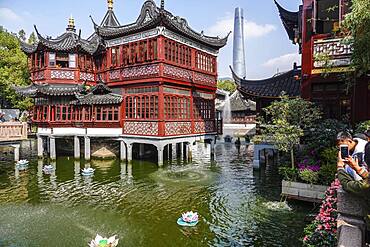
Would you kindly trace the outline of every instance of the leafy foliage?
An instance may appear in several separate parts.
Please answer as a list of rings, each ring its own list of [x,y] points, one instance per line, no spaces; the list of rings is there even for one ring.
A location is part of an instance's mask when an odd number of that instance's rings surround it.
[[[233,81],[229,80],[219,80],[217,83],[217,88],[233,93],[235,91],[237,86],[236,85]]]
[[[356,126],[356,133],[364,133],[365,131],[370,129],[370,120],[366,120],[368,121],[365,121],[361,123]]]
[[[334,119],[326,119],[316,123],[312,128],[308,129],[306,133],[305,132],[304,142],[309,148],[314,150],[318,153],[321,153],[324,149],[328,147],[333,147],[335,144],[337,132],[338,133],[347,129],[348,129],[348,125]]]
[[[318,180],[319,180],[319,176],[318,172],[307,169],[305,169],[301,171],[300,170],[299,175],[300,179],[302,179],[302,181],[312,184],[317,184]]]
[[[298,169],[294,167],[286,166],[282,166],[278,168],[279,175],[280,174],[283,178],[283,180],[294,182],[297,181],[298,175]]]
[[[300,143],[300,139],[308,129],[315,125],[318,120],[321,119],[321,111],[312,103],[299,98],[290,99],[287,95],[282,95],[280,101],[274,101],[271,105],[264,109],[266,116],[259,120],[262,127],[263,127],[261,135],[256,137],[257,141],[266,140],[271,140],[280,151],[287,152],[291,152],[291,164],[294,168],[294,146]]]
[[[19,41],[15,35],[8,32],[0,26],[0,96],[10,102],[14,107],[22,109],[28,109],[32,104],[30,99],[22,99],[17,95],[12,87],[15,86],[25,85],[29,84],[29,75],[26,55],[21,51]],[[19,33],[25,36],[24,31]]]
[[[337,172],[337,168],[336,163],[332,163],[330,164],[322,165],[318,173],[319,179],[320,184],[325,185],[330,185],[330,184],[335,178]]]
[[[27,42],[30,44],[33,44],[37,42],[37,38],[34,32],[32,32],[29,37]]]
[[[370,70],[370,10],[370,0],[352,0],[352,5],[350,13],[346,15],[344,22],[344,26],[347,32],[347,37],[348,42],[352,44],[354,51],[353,50],[352,61],[353,65],[360,75],[365,74]]]

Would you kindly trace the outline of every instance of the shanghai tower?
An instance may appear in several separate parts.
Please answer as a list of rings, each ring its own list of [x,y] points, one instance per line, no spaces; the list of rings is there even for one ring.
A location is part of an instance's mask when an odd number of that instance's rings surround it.
[[[233,49],[233,69],[236,74],[241,78],[245,78],[246,76],[245,54],[244,45],[244,22],[243,9],[239,7],[235,9],[234,30]]]

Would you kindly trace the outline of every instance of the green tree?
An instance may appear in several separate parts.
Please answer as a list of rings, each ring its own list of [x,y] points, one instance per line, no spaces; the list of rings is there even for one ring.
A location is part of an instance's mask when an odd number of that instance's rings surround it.
[[[366,74],[370,69],[370,4],[370,0],[352,0],[351,12],[346,15],[343,25],[347,36],[347,40],[353,47],[352,63],[356,70],[360,75]]]
[[[27,42],[30,44],[35,44],[37,42],[37,38],[34,32],[32,32],[29,37]]]
[[[14,107],[22,109],[28,109],[32,104],[30,99],[23,99],[14,92],[13,86],[22,86],[26,85],[30,83],[29,79],[29,75],[27,61],[27,57],[21,50],[19,41],[15,35],[11,34],[1,27],[0,30],[0,96],[10,102]]]
[[[26,34],[24,30],[22,28],[18,33],[18,37],[21,41],[25,42],[26,40]]]
[[[311,102],[298,98],[289,99],[287,95],[283,95],[279,101],[275,101],[269,106],[263,109],[265,113],[265,117],[260,118],[259,123],[262,129],[262,134],[255,137],[255,141],[272,141],[277,148],[281,151],[289,153],[290,151],[292,169],[294,166],[294,147],[300,143],[300,138],[304,136],[305,132],[313,126],[317,121],[321,119],[321,113],[318,107],[317,107]]]
[[[219,80],[217,83],[217,88],[233,93],[236,89],[237,86],[236,85],[232,80]]]

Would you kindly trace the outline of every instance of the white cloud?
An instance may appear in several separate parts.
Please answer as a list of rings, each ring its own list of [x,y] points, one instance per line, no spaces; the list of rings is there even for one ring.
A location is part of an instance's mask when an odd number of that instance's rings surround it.
[[[12,10],[8,8],[0,8],[0,20],[5,21],[20,21],[23,19],[18,15]]]
[[[245,20],[244,22],[245,38],[256,38],[264,36],[277,29],[275,26],[271,24],[258,24],[252,21]],[[234,29],[234,18],[230,13],[226,13],[228,14],[224,17],[220,19],[212,26],[207,30],[207,35],[218,36],[223,36],[225,35]]]
[[[301,64],[301,55],[296,53],[292,53],[288,54],[282,55],[281,56],[274,58],[270,59],[264,63],[263,64],[264,67],[273,69],[277,69],[280,71],[284,71],[289,70],[293,68],[293,64],[295,61],[298,65]]]

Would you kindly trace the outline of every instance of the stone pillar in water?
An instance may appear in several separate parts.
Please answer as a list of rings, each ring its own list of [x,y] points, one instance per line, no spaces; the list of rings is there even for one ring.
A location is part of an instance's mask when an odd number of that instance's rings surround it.
[[[215,141],[213,140],[211,140],[210,146],[211,144],[210,150],[211,156],[211,160],[214,160],[215,156]]]
[[[11,146],[14,148],[14,161],[17,161],[15,162],[19,161],[20,157],[20,144],[15,144]]]
[[[74,158],[76,159],[80,159],[80,141],[78,136],[75,136],[74,139]]]
[[[120,141],[120,159],[121,161],[125,161],[127,157],[126,152],[126,146],[124,142],[125,141]]]
[[[239,7],[235,9],[234,30],[233,49],[233,69],[236,74],[241,78],[247,77],[246,76],[245,54],[244,39],[244,22],[243,9]]]
[[[139,145],[139,156],[141,159],[144,155],[145,151],[145,144],[141,143]]]
[[[56,142],[55,137],[50,137],[49,141],[50,143],[50,159],[52,160],[56,160]]]
[[[161,167],[163,166],[163,147],[161,146],[157,146],[158,158],[158,166]]]
[[[37,148],[38,156],[39,158],[43,158],[43,151],[44,153],[43,146],[43,138],[40,136],[38,136],[37,139]]]
[[[90,142],[90,138],[86,136],[85,137],[84,139],[85,143],[85,154],[84,156],[85,160],[90,160],[91,158]]]
[[[186,146],[187,148],[187,144],[185,141],[184,144],[183,142],[181,146],[182,150],[182,158],[185,163],[187,160],[187,150]]]
[[[134,145],[130,143],[128,144],[127,145],[127,159],[128,163],[131,163],[132,161],[132,145]]]
[[[191,143],[187,145],[187,159],[189,163],[192,162],[192,144]]]

